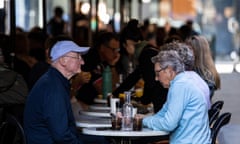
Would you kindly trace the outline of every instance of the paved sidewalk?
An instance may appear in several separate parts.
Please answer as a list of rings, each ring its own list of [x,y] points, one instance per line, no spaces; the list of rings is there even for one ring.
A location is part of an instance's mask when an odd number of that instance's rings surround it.
[[[220,74],[221,78],[221,89],[216,91],[214,96],[213,98],[213,102],[217,101],[218,100],[222,100],[224,101],[224,105],[222,110],[221,113],[226,112],[231,112],[232,114],[230,124],[227,125],[222,128],[219,133],[219,144],[239,144],[240,142],[240,73],[236,72],[233,72],[229,73],[222,73]],[[217,67],[220,68],[225,71],[231,71],[233,65],[224,63],[225,64],[217,64]]]
[[[234,73],[226,74],[220,74],[221,78],[221,89],[216,91],[213,97],[213,102],[219,100],[224,100],[224,104],[223,108],[221,112],[230,112],[232,113],[232,117],[230,123],[233,124],[239,124],[240,126],[240,73],[232,72]]]

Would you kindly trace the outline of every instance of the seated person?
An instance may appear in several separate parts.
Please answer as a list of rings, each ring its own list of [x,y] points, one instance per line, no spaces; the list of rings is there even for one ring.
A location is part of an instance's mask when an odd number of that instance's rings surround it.
[[[168,89],[163,88],[159,82],[155,81],[154,76],[154,66],[152,62],[151,63],[151,58],[156,55],[157,55],[159,50],[145,41],[141,39],[141,32],[138,26],[138,21],[133,19],[133,20],[129,21],[128,25],[123,29],[120,36],[121,38],[121,44],[126,50],[124,51],[132,51],[136,57],[135,57],[137,62],[135,67],[134,68],[133,72],[127,75],[127,76],[119,87],[114,91],[113,90],[113,95],[117,97],[119,94],[129,90],[133,88],[141,78],[144,82],[143,90],[143,94],[140,99],[140,100],[143,105],[147,105],[151,103],[153,104],[154,112],[156,112],[161,109],[166,100],[166,96],[168,91]],[[121,53],[122,59],[120,60],[125,61],[123,55],[125,53]],[[127,63],[122,63],[122,67]]]
[[[112,76],[112,89],[114,90],[119,77],[117,69],[115,65],[119,59],[120,56],[119,51],[119,42],[118,38],[114,33],[108,32],[102,32],[97,38],[96,45],[89,50],[88,54],[87,54],[83,57],[85,61],[85,65],[83,66],[83,70],[91,73],[91,78],[89,82],[90,83],[83,84],[79,89],[76,94],[76,96],[77,100],[89,105],[94,103],[94,98],[98,97],[97,96],[97,95],[102,94],[102,74],[105,67],[108,66],[111,68]]]
[[[152,116],[145,117],[143,120],[143,125],[147,127],[155,130],[159,130],[166,131],[170,133],[170,143],[175,143],[179,144],[184,143],[197,143],[202,144],[207,143],[211,143],[209,123],[208,120],[208,106],[203,93],[196,83],[194,79],[188,74],[185,73],[184,63],[179,55],[176,51],[171,50],[167,51],[162,51],[156,56],[152,58],[152,62],[154,63],[155,77],[156,80],[161,82],[164,88],[169,88],[166,102],[163,107],[159,112]],[[185,46],[185,44],[178,44],[177,47]]]
[[[56,42],[50,50],[51,64],[47,72],[42,75],[33,87],[30,92],[27,99],[24,114],[24,129],[26,136],[27,143],[32,143],[36,144],[40,143],[49,144],[55,143],[70,144],[95,143],[105,143],[103,137],[94,137],[90,138],[86,135],[80,134],[77,131],[70,101],[70,84],[69,80],[76,74],[81,72],[81,67],[84,63],[81,55],[85,54],[88,50],[88,48],[80,47],[70,40],[64,40]]]
[[[187,39],[186,42],[188,44],[192,47],[195,55],[194,71],[196,71],[206,82],[207,83],[210,90],[210,98],[212,98],[214,94],[215,91],[221,88],[221,80],[214,63],[214,61],[212,57],[210,47],[208,42],[206,38],[202,36],[192,36],[192,37]]]
[[[201,88],[201,89],[204,94],[206,101],[208,105],[209,110],[211,106],[210,93],[210,91],[207,84],[202,77],[195,72],[194,70],[195,64],[194,66],[195,61],[195,58],[194,53],[192,48],[186,45],[184,47],[184,45],[180,47],[176,46],[178,45],[178,42],[173,40],[173,42],[169,42],[169,43],[164,45],[161,47],[161,51],[168,50],[172,50],[177,51],[177,52],[182,59],[183,62],[185,67],[185,73],[189,75],[193,78],[194,78],[196,83],[198,83],[199,88]]]

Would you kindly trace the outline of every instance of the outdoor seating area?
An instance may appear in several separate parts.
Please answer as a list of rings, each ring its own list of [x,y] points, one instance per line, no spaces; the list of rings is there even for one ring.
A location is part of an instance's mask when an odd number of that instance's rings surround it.
[[[240,0],[224,0],[220,1],[213,0],[95,0],[0,0],[0,144],[181,144],[185,143],[200,144],[239,144],[240,138],[240,89]]]

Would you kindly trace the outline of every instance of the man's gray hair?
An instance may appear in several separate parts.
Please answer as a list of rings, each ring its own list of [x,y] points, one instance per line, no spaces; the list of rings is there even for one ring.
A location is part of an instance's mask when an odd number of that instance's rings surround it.
[[[153,59],[151,59],[154,64],[157,63],[159,63],[162,69],[163,68],[172,67],[173,70],[177,73],[183,72],[185,70],[184,66],[185,67],[183,62],[178,53],[176,52],[178,51],[173,50],[169,50],[167,51],[161,51],[155,56],[151,58]]]

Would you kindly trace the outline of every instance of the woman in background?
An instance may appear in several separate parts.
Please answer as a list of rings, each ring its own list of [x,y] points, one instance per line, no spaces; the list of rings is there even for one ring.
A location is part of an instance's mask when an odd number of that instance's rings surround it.
[[[195,71],[205,80],[209,87],[210,91],[210,97],[211,99],[214,94],[214,91],[218,89],[220,89],[221,84],[220,79],[220,77],[216,69],[211,53],[210,49],[209,44],[205,37],[201,36],[192,36],[192,37],[187,39],[186,42],[188,44],[191,46],[192,46],[194,52],[195,58],[194,71]]]

